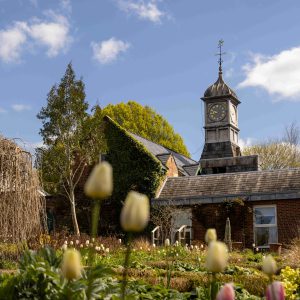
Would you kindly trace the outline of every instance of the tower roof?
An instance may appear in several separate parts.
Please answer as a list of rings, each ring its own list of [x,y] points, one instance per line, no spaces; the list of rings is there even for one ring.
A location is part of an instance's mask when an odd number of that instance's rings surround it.
[[[236,94],[224,81],[222,75],[222,70],[219,70],[219,75],[217,81],[206,89],[204,96],[205,98],[210,97],[229,96],[233,96],[234,98],[238,98]]]

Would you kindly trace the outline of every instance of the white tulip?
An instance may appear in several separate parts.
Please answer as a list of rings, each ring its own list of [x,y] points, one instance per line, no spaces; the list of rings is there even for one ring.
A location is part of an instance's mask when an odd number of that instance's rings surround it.
[[[64,243],[62,247],[61,247],[63,251],[66,251],[68,248],[67,244]]]
[[[206,261],[206,266],[209,271],[215,273],[224,271],[227,265],[228,257],[228,251],[227,247],[224,243],[217,241],[211,241],[209,244],[207,252]]]
[[[113,187],[113,173],[111,165],[107,162],[101,162],[95,166],[87,180],[84,187],[85,194],[90,197],[96,199],[101,199],[109,197],[112,193]]]
[[[170,246],[170,240],[167,238],[165,241],[164,245],[167,247]]]
[[[149,220],[150,210],[149,200],[147,196],[133,191],[128,193],[128,194],[125,200],[124,205],[121,212],[120,222],[122,227],[124,231],[131,232],[139,232],[143,230],[147,225]]]

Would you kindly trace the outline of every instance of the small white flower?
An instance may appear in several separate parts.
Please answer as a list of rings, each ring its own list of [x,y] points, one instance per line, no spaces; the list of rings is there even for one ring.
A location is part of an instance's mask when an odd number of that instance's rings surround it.
[[[77,245],[81,242],[79,240],[76,240],[76,245]]]
[[[141,248],[140,246],[140,250],[143,250],[142,246]]]
[[[156,244],[153,244],[152,247],[155,248],[156,246]]]
[[[166,246],[164,247],[169,247],[170,245],[170,241],[167,237],[167,239],[165,239],[164,245]]]
[[[88,246],[90,243],[90,241],[88,240],[86,240],[85,244]]]
[[[119,244],[122,244],[122,239],[118,239]]]
[[[110,251],[109,247],[108,249],[107,247],[105,250],[106,253],[109,253]]]
[[[70,241],[70,246],[73,246],[74,245],[73,241]]]
[[[192,245],[190,247],[192,251],[194,248],[194,246]]]
[[[95,241],[95,238],[92,238],[92,243],[96,242]]]
[[[65,239],[64,244],[66,244],[67,246],[68,242],[67,239],[66,241]]]
[[[83,248],[83,244],[80,244],[80,248]]]
[[[61,248],[62,248],[63,251],[66,251],[68,247],[67,244],[64,243]]]
[[[179,246],[179,241],[177,240],[176,239],[175,246]]]

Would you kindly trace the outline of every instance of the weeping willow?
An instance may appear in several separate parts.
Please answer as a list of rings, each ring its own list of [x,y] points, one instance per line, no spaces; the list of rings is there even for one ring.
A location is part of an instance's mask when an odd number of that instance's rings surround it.
[[[0,136],[0,240],[16,242],[25,241],[44,232],[45,226],[45,200],[39,190],[39,182],[38,175],[32,164],[32,155],[22,149],[14,142]]]

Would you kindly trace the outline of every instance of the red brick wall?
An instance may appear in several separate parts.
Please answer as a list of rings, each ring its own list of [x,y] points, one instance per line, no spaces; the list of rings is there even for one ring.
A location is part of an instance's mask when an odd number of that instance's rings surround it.
[[[245,201],[245,205],[242,206],[235,204],[229,214],[227,214],[226,207],[222,204],[205,204],[193,207],[193,223],[194,239],[203,241],[205,233],[207,228],[216,228],[218,237],[221,241],[224,238],[225,224],[227,216],[230,217],[231,224],[232,240],[234,241],[243,242],[245,246],[250,248],[254,242],[253,225],[253,206],[260,205],[276,205],[277,209],[277,219],[278,241],[284,245],[290,243],[292,239],[300,235],[300,199],[284,200],[264,201],[250,202]]]

